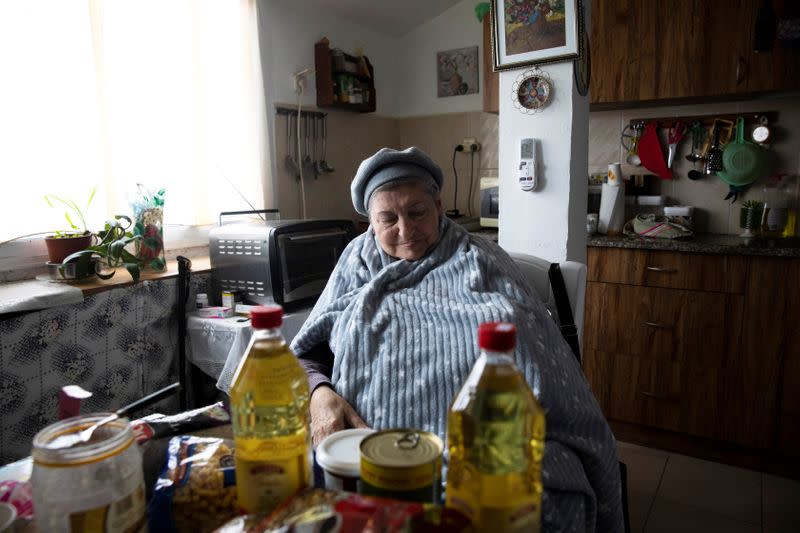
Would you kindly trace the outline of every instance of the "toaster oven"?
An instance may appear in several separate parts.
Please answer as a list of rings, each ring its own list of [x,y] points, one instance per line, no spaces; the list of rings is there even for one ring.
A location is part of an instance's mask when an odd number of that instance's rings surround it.
[[[354,223],[348,220],[273,220],[243,221],[223,223],[221,215],[219,226],[209,232],[209,244],[211,275],[210,300],[216,305],[220,305],[222,292],[234,290],[241,292],[244,303],[253,304],[278,304],[289,310],[311,307],[323,290],[333,269],[346,246],[355,235]],[[238,212],[222,214],[243,214]]]

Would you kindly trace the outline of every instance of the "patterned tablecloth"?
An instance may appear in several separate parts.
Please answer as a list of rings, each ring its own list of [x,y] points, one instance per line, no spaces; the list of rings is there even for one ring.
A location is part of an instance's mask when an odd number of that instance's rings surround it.
[[[224,319],[202,318],[195,315],[190,315],[187,322],[187,329],[189,342],[188,359],[210,377],[217,379],[217,388],[227,393],[234,373],[242,356],[245,352],[253,331],[248,319],[238,316]],[[285,315],[281,330],[288,343],[299,330],[312,309],[306,309]]]

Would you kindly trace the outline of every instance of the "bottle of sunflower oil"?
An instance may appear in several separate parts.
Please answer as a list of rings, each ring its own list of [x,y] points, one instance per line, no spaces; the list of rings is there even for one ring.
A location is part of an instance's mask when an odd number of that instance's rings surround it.
[[[516,327],[509,323],[496,322],[480,324],[478,338],[481,353],[470,374],[452,404],[448,419],[448,439],[449,461],[446,490],[446,507],[466,516],[477,531],[540,531],[542,486],[541,467],[545,443],[545,417],[542,409],[522,375],[515,365],[513,355],[516,339]]]
[[[279,329],[282,323],[283,311],[280,305],[257,307],[251,313],[251,322],[254,332],[246,352],[234,375],[230,391],[230,399],[235,447],[238,505],[246,513],[263,513],[271,511],[282,501],[300,489],[309,486],[312,481],[312,469],[308,410],[309,392],[306,374],[285,341]]]

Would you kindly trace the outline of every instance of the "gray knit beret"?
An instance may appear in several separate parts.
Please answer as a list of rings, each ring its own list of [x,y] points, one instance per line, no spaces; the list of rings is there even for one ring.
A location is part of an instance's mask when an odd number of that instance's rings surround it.
[[[426,154],[414,146],[401,151],[388,148],[383,148],[361,163],[351,184],[351,196],[355,210],[360,214],[366,216],[370,196],[380,186],[392,181],[403,178],[415,177],[432,180],[437,190],[441,190],[443,179],[442,169]]]

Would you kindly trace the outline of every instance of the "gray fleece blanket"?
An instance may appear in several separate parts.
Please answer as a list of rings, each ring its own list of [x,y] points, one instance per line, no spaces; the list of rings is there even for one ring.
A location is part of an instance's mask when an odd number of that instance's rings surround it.
[[[578,364],[557,327],[508,254],[488,240],[468,234],[462,227],[442,218],[440,241],[430,253],[418,261],[397,260],[384,253],[371,228],[348,245],[307,321],[292,342],[292,349],[300,356],[318,344],[327,341],[334,355],[332,384],[372,428],[414,427],[433,432],[445,439],[448,407],[478,357],[477,326],[485,321],[510,321],[518,327],[517,363],[546,412],[546,444],[542,475],[545,492],[543,500],[543,531],[622,531],[619,474],[615,441]]]

